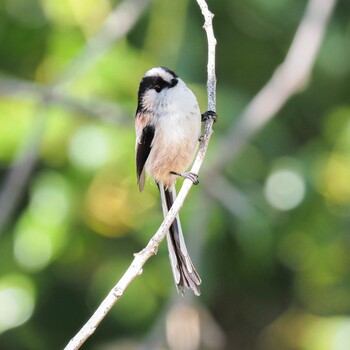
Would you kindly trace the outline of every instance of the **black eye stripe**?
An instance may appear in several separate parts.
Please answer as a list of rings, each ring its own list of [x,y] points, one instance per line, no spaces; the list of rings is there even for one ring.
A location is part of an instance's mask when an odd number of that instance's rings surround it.
[[[153,88],[157,91],[155,92],[159,92],[169,85],[162,79],[163,78],[157,77],[154,82],[154,85],[149,88]]]
[[[139,96],[141,93],[141,95],[146,91],[152,89],[159,93],[160,92],[165,88],[171,88],[177,85],[178,81],[178,79],[177,78],[173,78],[170,83],[161,78],[162,77],[156,76],[158,77],[144,77],[141,82],[140,85],[139,92]]]

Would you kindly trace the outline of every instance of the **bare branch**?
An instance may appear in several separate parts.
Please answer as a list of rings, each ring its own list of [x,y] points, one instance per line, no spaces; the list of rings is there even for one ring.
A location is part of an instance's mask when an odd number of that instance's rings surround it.
[[[142,273],[143,266],[149,258],[157,253],[159,245],[165,237],[170,226],[183,205],[184,201],[188,194],[193,184],[191,180],[187,179],[184,182],[172,207],[169,211],[161,225],[146,247],[140,252],[136,254],[132,263],[119,281],[109,293],[89,320],[70,342],[64,350],[74,350],[79,349],[86,339],[92,335],[100,323],[113,306],[121,297],[131,282]],[[205,1],[198,1],[204,15],[206,23],[204,27],[207,33],[209,50],[208,51],[208,61],[210,61],[210,72],[208,64],[208,103],[209,107],[215,110],[215,86],[216,82],[215,75],[215,40],[212,28],[212,16],[207,7]],[[191,172],[198,174],[204,159],[212,132],[213,119],[208,119],[205,124],[205,131],[195,160],[192,167]]]
[[[240,152],[250,140],[267,122],[271,120],[290,97],[300,89],[310,76],[316,57],[323,39],[325,30],[329,19],[336,2],[336,0],[310,0],[285,60],[275,71],[271,78],[258,94],[252,100],[242,113],[237,124],[234,125],[218,146],[216,153],[216,157],[210,167],[210,173],[215,174],[220,173]],[[214,177],[210,177],[211,182],[210,186],[215,187],[214,181]]]
[[[207,35],[208,45],[208,61],[207,66],[208,78],[207,82],[208,104],[208,110],[216,112],[216,85],[215,62],[216,38],[215,38],[212,24],[212,20],[214,16],[209,10],[207,4],[205,0],[196,0],[201,10],[204,17],[205,21],[203,28],[205,29]]]
[[[64,350],[74,350],[79,349],[86,339],[92,335],[100,323],[113,306],[121,297],[131,282],[142,273],[142,269],[147,260],[157,253],[159,245],[165,237],[170,226],[183,205],[184,201],[188,194],[193,184],[191,180],[186,179],[183,184],[181,189],[172,207],[169,211],[163,222],[155,234],[144,249],[140,252],[136,254],[134,259],[129,267],[117,284],[113,288],[106,297],[89,320],[70,342]],[[207,120],[205,127],[205,134],[191,171],[195,173],[199,171],[205,156],[212,130],[211,130],[213,122],[212,120]]]

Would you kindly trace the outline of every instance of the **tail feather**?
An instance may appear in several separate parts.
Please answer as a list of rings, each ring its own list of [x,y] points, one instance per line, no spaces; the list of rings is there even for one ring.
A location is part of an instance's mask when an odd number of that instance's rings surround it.
[[[183,295],[186,289],[192,289],[195,295],[200,295],[199,285],[201,284],[201,279],[194,267],[186,247],[178,214],[170,227],[167,235],[167,239],[170,261],[175,282],[178,291]],[[158,184],[161,197],[164,216],[167,214],[176,198],[175,186],[165,189],[162,184]]]

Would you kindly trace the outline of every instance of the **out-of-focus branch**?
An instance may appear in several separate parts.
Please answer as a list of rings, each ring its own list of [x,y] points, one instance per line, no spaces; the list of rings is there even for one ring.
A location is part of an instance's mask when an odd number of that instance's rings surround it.
[[[61,89],[65,87],[100,57],[118,40],[123,37],[133,28],[144,11],[150,3],[150,0],[123,0],[108,17],[102,27],[80,52],[72,61],[55,83],[55,89]]]
[[[47,103],[53,102],[75,111],[82,112],[90,116],[97,116],[101,118],[105,115],[119,115],[120,109],[115,105],[104,102],[93,101],[92,103],[80,101],[62,92],[68,83],[72,82],[82,71],[90,66],[118,40],[129,32],[134,26],[142,14],[149,4],[151,0],[125,0],[118,5],[105,21],[100,31],[95,34],[88,42],[85,46],[70,63],[59,78],[51,85],[43,85],[22,81],[16,79],[0,78],[0,95],[16,96],[27,96],[41,99]]]
[[[88,43],[66,69],[60,78],[52,86],[42,87],[33,83],[30,87],[26,83],[16,84],[16,86],[22,93],[25,91],[39,96],[38,103],[45,104],[49,101],[59,102],[66,107],[82,110],[88,115],[100,115],[105,112],[105,108],[99,110],[99,106],[92,104],[82,104],[75,100],[74,101],[63,94],[64,90],[70,82],[76,78],[79,73],[90,65],[114,43],[131,30],[151,0],[125,0],[116,7],[116,8],[107,19],[101,29]],[[44,132],[44,127],[40,128],[35,128],[25,141],[22,146],[12,168],[7,175],[0,191],[0,212],[3,213],[0,217],[0,232],[13,212],[35,166],[36,161],[41,139]],[[5,83],[1,84],[3,92],[8,95],[12,85],[5,87],[6,80],[1,80]],[[9,190],[13,191],[11,196],[17,200],[7,201]],[[33,141],[27,149],[27,139]],[[13,97],[20,91],[14,91]],[[13,85],[14,81],[7,81]],[[43,126],[46,120],[42,120]],[[17,174],[20,170],[21,174]]]
[[[331,14],[337,0],[310,0],[308,4],[304,15],[297,30],[289,51],[284,61],[275,71],[271,78],[258,94],[257,94],[243,111],[236,124],[231,129],[218,145],[215,159],[208,170],[210,174],[218,174],[235,158],[251,139],[265,124],[271,120],[291,96],[297,92],[305,83],[308,80],[311,73]],[[209,186],[215,187],[215,176],[209,176],[208,181],[210,182]]]
[[[246,195],[243,193],[222,176],[216,175],[214,180],[215,186],[212,185],[213,181],[209,180],[200,182],[204,183],[205,189],[207,194],[214,199],[224,207],[230,212],[237,217],[242,220],[252,217],[256,212],[256,208],[251,205],[248,200]]]
[[[245,200],[220,174],[225,167],[232,162],[259,130],[272,119],[291,96],[297,92],[309,78],[325,33],[330,16],[337,0],[310,0],[308,4],[304,15],[297,29],[296,33],[284,62],[277,68],[269,81],[252,100],[243,111],[236,123],[218,145],[215,158],[200,180],[209,196],[213,197],[228,210],[239,217],[250,215],[251,211]]]
[[[64,350],[74,350],[79,349],[84,342],[92,335],[100,323],[113,306],[121,297],[132,281],[142,273],[143,267],[147,260],[157,253],[158,247],[165,237],[170,226],[179,212],[193,184],[191,180],[186,179],[183,184],[173,205],[167,214],[163,222],[146,247],[139,253],[135,254],[135,257],[130,266],[119,281],[109,293],[86,324],[82,328],[70,341]],[[216,41],[213,33],[212,24],[212,20],[213,14],[209,11],[205,1],[197,0],[205,19],[205,28],[208,40],[208,62],[211,62],[210,71],[208,65],[208,80],[207,84],[208,90],[208,106],[215,110],[216,101],[215,100],[215,88],[216,84],[215,71],[215,49]],[[192,167],[191,172],[198,174],[205,157],[212,131],[214,119],[210,118],[205,123],[205,131],[195,160]]]
[[[108,102],[103,100],[97,100],[90,98],[87,100],[82,100],[76,97],[73,97],[66,93],[52,90],[50,86],[42,85],[37,83],[10,78],[0,78],[0,96],[8,96],[9,98],[39,101],[44,101],[48,105],[56,105],[72,112],[79,113],[92,118],[96,118],[109,123],[118,125],[130,123],[130,119],[124,117],[128,113],[115,103]]]
[[[41,136],[45,127],[45,116],[42,110],[35,112],[37,113],[31,134],[27,136],[23,143],[21,148],[18,152],[12,166],[4,180],[2,188],[0,188],[0,236],[6,223],[17,203],[18,203],[27,181],[35,167],[37,155],[40,145]]]
[[[105,21],[100,30],[90,39],[86,45],[69,64],[59,78],[51,85],[41,85],[37,83],[26,82],[15,79],[3,78],[0,79],[0,95],[4,95],[16,97],[20,96],[38,98],[48,103],[55,103],[73,111],[81,112],[89,116],[98,117],[101,119],[113,122],[124,122],[121,118],[122,112],[120,108],[115,104],[99,101],[81,101],[68,95],[63,92],[66,86],[91,65],[100,57],[118,40],[127,34],[135,25],[142,14],[149,4],[151,0],[125,0],[118,5]],[[114,121],[111,116],[116,118]]]

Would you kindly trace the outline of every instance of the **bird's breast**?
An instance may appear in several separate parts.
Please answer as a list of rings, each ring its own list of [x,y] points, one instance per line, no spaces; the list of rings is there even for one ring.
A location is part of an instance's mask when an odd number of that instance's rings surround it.
[[[177,179],[170,172],[182,173],[187,170],[195,155],[197,148],[201,125],[201,118],[199,109],[194,108],[192,113],[185,114],[177,113],[171,113],[162,115],[158,117],[158,121],[155,128],[155,133],[150,154],[146,163],[146,170],[156,181],[161,182],[166,186],[170,186]]]

